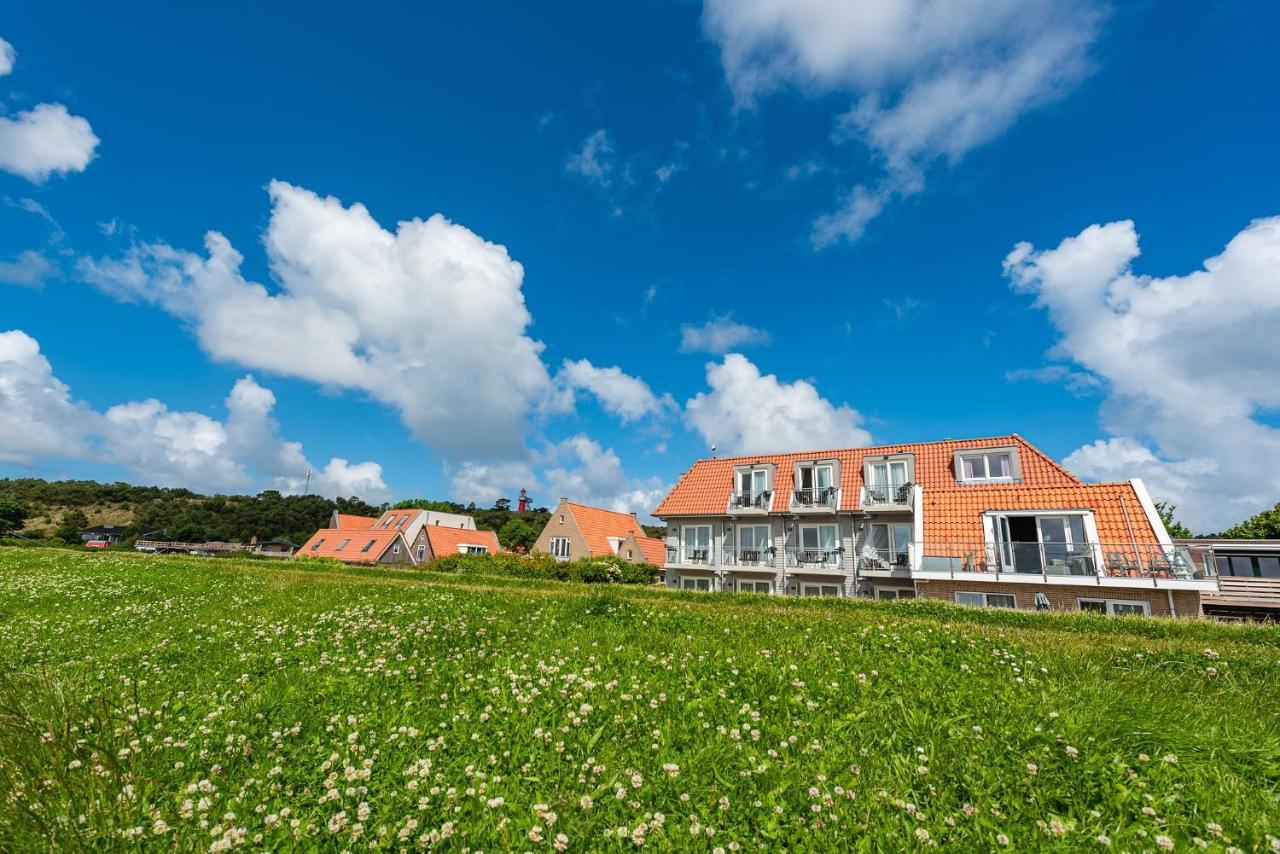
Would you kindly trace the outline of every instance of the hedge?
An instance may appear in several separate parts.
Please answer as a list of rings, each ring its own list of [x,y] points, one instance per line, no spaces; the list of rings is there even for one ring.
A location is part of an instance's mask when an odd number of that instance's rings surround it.
[[[547,554],[538,553],[527,555],[508,553],[494,554],[450,555],[439,558],[427,564],[426,568],[431,571],[462,575],[499,576],[579,582],[583,583],[650,584],[658,582],[662,576],[662,569],[654,565],[629,562],[617,556],[585,558],[572,561],[559,561]]]

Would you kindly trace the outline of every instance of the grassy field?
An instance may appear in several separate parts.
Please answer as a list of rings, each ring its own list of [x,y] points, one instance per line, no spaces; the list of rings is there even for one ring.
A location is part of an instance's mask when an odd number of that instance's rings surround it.
[[[280,564],[0,548],[0,849],[343,849],[439,847],[461,850],[890,850],[936,846],[964,850],[1192,850],[1276,851],[1280,822],[1280,632],[1256,627],[973,611],[934,603],[804,601],[434,576],[422,572],[301,570]]]

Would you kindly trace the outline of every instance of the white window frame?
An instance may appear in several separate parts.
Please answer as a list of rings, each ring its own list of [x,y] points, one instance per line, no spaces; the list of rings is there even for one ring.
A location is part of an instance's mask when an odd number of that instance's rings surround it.
[[[735,473],[735,483],[736,491],[740,493],[746,493],[753,496],[767,491],[769,487],[769,473],[768,469],[758,469],[740,470]],[[742,488],[744,478],[749,481],[749,486],[746,490]],[[757,489],[757,480],[759,484]]]
[[[714,554],[714,533],[713,526],[709,524],[695,524],[691,525],[682,525],[680,531],[680,559],[682,563],[693,563],[689,555],[685,532],[691,530],[697,531],[703,529],[707,530],[707,564],[711,565]],[[698,538],[695,534],[695,543],[692,549],[696,550],[700,548],[697,544]]]
[[[874,597],[876,600],[887,601],[894,601],[900,599],[913,599],[917,598],[917,594],[914,588],[909,588],[894,586],[880,586],[878,585],[873,587]]]
[[[549,542],[550,552],[553,557],[568,559],[570,552],[570,538],[566,537],[550,537]]]
[[[711,577],[701,576],[679,575],[679,588],[682,590],[693,590],[701,592],[711,592],[714,588]]]
[[[896,459],[873,462],[868,464],[871,476],[870,485],[874,487],[900,487],[909,482],[909,467],[907,459]],[[901,466],[902,476],[900,481],[895,481],[893,477],[894,467]],[[885,479],[882,483],[877,476],[878,470],[883,470]]]
[[[738,579],[736,582],[736,591],[771,595],[774,591],[774,585],[772,580],[764,579]],[[758,588],[761,585],[765,585],[766,589],[762,590]],[[744,589],[744,585],[749,585],[748,589]]]
[[[1012,452],[1003,450],[993,450],[970,453],[964,453],[960,455],[960,463],[958,477],[960,481],[971,483],[995,483],[1012,482],[1014,478],[1014,458]],[[1002,456],[1006,458],[1009,475],[990,476],[989,457]],[[981,459],[983,463],[982,468],[984,475],[969,477],[966,472],[966,462],[973,459]]]
[[[833,548],[827,561],[820,565],[830,567],[840,567],[842,554],[838,551],[842,546],[842,538],[841,525],[834,523],[813,523],[798,526],[796,534],[796,547],[799,552],[823,550],[820,545],[813,549],[809,549],[804,543],[804,532],[808,530],[818,531],[818,541],[819,545],[822,539],[820,530],[824,528],[833,528],[835,532]]]
[[[813,595],[813,598],[843,598],[844,594],[843,585],[838,583],[800,582],[799,587],[799,595],[802,597]],[[822,591],[829,588],[837,591],[830,596]],[[817,589],[819,592],[815,595],[805,592],[812,588]]]
[[[1106,616],[1119,616],[1114,609],[1117,605],[1129,608],[1136,607],[1141,608],[1142,614],[1125,613],[1124,616],[1142,616],[1146,617],[1151,615],[1150,603],[1144,600],[1122,599],[1111,599],[1096,597],[1079,597],[1077,601],[1078,610],[1085,611],[1082,604],[1088,602],[1104,604]]]
[[[1015,611],[1018,607],[1016,595],[1011,593],[999,592],[967,591],[955,591],[955,603],[975,607],[986,607],[1003,608]],[[1010,606],[991,604],[991,597],[1003,597],[1012,599],[1014,603]],[[968,596],[979,597],[981,603],[962,601],[961,596]]]
[[[462,553],[470,555],[479,554],[487,554],[488,550],[487,546],[479,545],[469,545],[463,544],[461,548]]]
[[[823,464],[803,465],[798,468],[797,473],[797,484],[796,489],[804,489],[803,485],[803,473],[807,470],[811,470],[813,473],[811,478],[813,486],[809,488],[816,490],[835,486],[834,477],[834,466],[828,462]],[[818,471],[826,470],[828,483],[824,486],[819,485]]]
[[[425,557],[426,548],[425,544],[420,544],[416,547],[417,559],[422,561]]]
[[[765,552],[772,546],[773,536],[772,526],[766,523],[764,524],[741,524],[737,525],[734,534],[735,551],[739,554],[744,547],[741,542],[741,534],[743,530],[749,530],[756,531],[762,528],[766,531],[765,543],[762,545],[758,543],[754,543],[750,548]]]

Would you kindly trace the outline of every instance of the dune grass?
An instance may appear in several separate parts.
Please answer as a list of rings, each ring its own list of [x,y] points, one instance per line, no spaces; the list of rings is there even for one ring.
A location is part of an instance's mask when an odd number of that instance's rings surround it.
[[[303,569],[285,564],[0,548],[0,850],[447,848],[461,850],[899,850],[910,847],[996,849],[1275,850],[1280,828],[1280,631],[1209,623],[977,611],[935,603],[806,601],[440,575],[422,571]]]

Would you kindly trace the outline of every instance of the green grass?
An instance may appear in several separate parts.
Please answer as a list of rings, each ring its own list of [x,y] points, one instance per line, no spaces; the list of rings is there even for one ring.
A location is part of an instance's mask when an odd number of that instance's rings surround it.
[[[798,601],[381,570],[301,569],[278,563],[0,549],[0,850],[268,848],[275,850],[439,847],[491,851],[566,849],[895,850],[936,845],[961,850],[1101,849],[1159,851],[1163,848],[1271,851],[1280,831],[1280,631],[1209,623],[982,612],[934,603]]]

